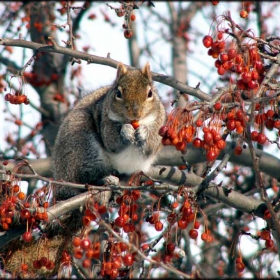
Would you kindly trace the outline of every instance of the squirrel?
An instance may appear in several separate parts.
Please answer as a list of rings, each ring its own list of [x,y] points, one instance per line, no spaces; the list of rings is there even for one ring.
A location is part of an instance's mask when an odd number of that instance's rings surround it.
[[[111,180],[111,176],[115,174],[123,174],[130,175],[137,170],[148,171],[150,167],[156,160],[156,156],[162,145],[158,130],[164,124],[166,117],[165,109],[153,83],[149,63],[147,63],[142,70],[138,69],[130,70],[122,64],[118,65],[116,78],[112,85],[101,88],[82,98],[74,107],[63,120],[58,132],[53,151],[53,162],[52,166],[55,179],[84,184],[103,184]],[[40,269],[41,275],[48,277],[57,273],[60,264],[62,251],[68,246],[72,236],[82,229],[82,213],[79,208],[64,216],[62,223],[50,223],[44,230],[48,240],[48,251],[49,257],[56,265],[53,270]],[[25,259],[31,269],[28,275],[32,277],[38,270],[33,269],[33,263],[39,256],[45,256],[45,247],[41,248],[34,238],[33,242],[24,245]],[[9,255],[6,265],[7,271],[16,271],[22,262],[22,250],[16,250],[11,254],[9,244],[6,249]],[[63,186],[55,186],[54,195],[56,201],[65,200],[80,193],[82,190]]]
[[[55,179],[78,183],[103,185],[111,181],[114,174],[123,174],[130,175],[136,171],[146,172],[155,161],[156,156],[162,145],[158,130],[165,123],[166,113],[162,102],[153,83],[149,62],[141,69],[129,69],[121,63],[118,65],[116,78],[112,85],[102,87],[81,99],[64,119],[59,129],[53,150],[53,170]],[[59,187],[55,194],[56,200],[64,200],[78,194],[77,188]]]

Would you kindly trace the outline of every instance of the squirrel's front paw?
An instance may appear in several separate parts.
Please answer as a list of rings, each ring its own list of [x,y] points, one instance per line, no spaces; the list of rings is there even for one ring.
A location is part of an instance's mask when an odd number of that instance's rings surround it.
[[[146,125],[141,125],[136,129],[135,133],[135,137],[137,145],[143,145],[145,142],[148,136],[148,129]]]
[[[134,144],[135,142],[135,131],[132,125],[130,124],[124,124],[121,129],[120,133],[122,138],[129,141],[130,143]]]
[[[119,178],[113,175],[109,175],[104,178],[103,179],[105,185],[108,186],[113,185],[118,186],[119,184]]]

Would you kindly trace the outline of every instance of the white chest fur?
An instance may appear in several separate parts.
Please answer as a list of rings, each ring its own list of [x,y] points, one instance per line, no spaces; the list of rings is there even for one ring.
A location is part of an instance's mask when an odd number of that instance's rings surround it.
[[[147,172],[149,169],[152,163],[154,162],[155,156],[152,156],[148,158],[144,158],[144,157],[140,155],[138,150],[135,146],[131,145],[121,152],[117,154],[109,154],[109,157],[111,161],[111,163],[114,169],[121,173],[130,174],[131,174],[136,171],[140,171]]]

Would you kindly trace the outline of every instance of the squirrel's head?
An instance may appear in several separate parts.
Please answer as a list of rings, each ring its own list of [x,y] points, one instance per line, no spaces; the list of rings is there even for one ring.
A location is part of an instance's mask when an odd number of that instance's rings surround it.
[[[123,64],[119,64],[117,71],[117,76],[112,90],[111,109],[109,116],[110,119],[128,122],[132,120],[138,120],[141,124],[141,120],[148,116],[151,117],[154,112],[156,119],[156,108],[158,101],[158,96],[155,88],[153,84],[149,63],[148,63],[141,69],[131,70],[126,68]]]

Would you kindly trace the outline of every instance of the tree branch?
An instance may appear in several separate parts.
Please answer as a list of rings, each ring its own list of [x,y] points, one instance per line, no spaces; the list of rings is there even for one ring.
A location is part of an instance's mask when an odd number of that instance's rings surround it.
[[[92,63],[110,66],[110,67],[117,68],[119,62],[110,58],[106,57],[101,57],[93,55],[88,54],[80,51],[74,50],[68,48],[57,46],[56,47],[45,44],[41,44],[29,41],[18,39],[14,39],[0,38],[0,45],[9,46],[13,46],[32,49],[40,52],[53,53],[57,53],[61,54],[68,55],[74,58],[83,60],[89,62],[87,63]],[[153,72],[152,73],[153,80],[164,84],[202,100],[209,101],[213,98],[199,89],[191,87],[180,82],[173,78],[172,77]],[[127,65],[130,70],[135,68]]]

